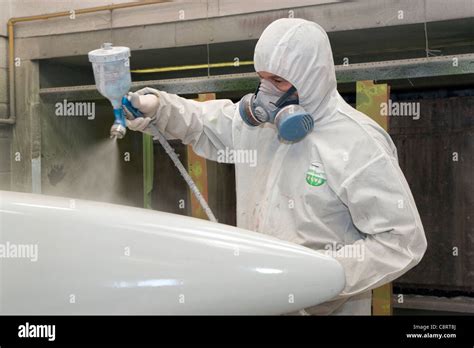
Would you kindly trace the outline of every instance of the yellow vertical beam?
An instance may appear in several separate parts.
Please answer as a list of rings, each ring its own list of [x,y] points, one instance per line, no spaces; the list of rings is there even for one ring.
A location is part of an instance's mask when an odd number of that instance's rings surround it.
[[[393,294],[392,283],[389,283],[382,286],[372,290],[372,315],[377,316],[389,316],[393,314],[392,297]]]
[[[381,103],[387,103],[389,99],[390,89],[387,84],[374,84],[373,81],[358,81],[356,85],[356,108],[360,111],[369,116],[388,132],[389,126],[389,121],[387,117],[381,115]],[[372,291],[372,315],[377,316],[393,315],[392,300],[392,283],[388,283]]]
[[[206,159],[197,155],[193,150],[191,146],[187,146],[187,156],[188,172],[198,188],[205,200],[208,201],[208,191],[207,170]],[[206,215],[198,201],[190,191],[191,212],[191,216],[203,219],[208,219]],[[196,100],[201,101],[211,100],[215,99],[215,93],[210,93],[208,94],[200,94]]]
[[[356,108],[374,120],[388,132],[388,118],[381,115],[381,103],[387,103],[389,98],[389,86],[386,84],[374,84],[373,81],[357,81],[356,86]]]

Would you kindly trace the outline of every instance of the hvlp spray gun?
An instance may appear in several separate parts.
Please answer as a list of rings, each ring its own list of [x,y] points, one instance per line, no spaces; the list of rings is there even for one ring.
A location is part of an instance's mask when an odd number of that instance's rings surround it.
[[[124,111],[121,107],[125,107],[134,118],[143,117],[143,115],[138,109],[134,108],[125,95],[129,92],[131,85],[130,62],[129,64],[130,50],[128,47],[113,47],[111,43],[104,43],[100,49],[89,52],[89,61],[92,62],[96,86],[100,93],[110,101],[113,107],[115,119],[110,131],[111,138],[115,138],[122,139],[126,133],[126,127]],[[194,182],[178,158],[175,152],[166,139],[152,123],[149,127],[152,133],[153,140],[158,140],[182,175],[188,185],[208,217],[210,221],[218,222],[207,203]]]
[[[126,126],[124,114],[122,108],[122,97],[130,91],[131,84],[130,61],[129,63],[130,51],[129,47],[113,47],[111,43],[104,43],[100,49],[89,52],[89,60],[92,64],[97,89],[102,95],[110,101],[113,107],[115,119],[110,131],[110,135],[119,139],[123,138],[126,133]]]

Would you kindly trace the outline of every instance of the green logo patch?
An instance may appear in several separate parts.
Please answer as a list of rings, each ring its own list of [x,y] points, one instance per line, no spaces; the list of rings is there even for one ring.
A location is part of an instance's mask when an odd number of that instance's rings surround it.
[[[306,174],[306,181],[309,185],[314,186],[320,186],[324,184],[327,181],[326,176],[321,164],[316,162],[312,162]]]

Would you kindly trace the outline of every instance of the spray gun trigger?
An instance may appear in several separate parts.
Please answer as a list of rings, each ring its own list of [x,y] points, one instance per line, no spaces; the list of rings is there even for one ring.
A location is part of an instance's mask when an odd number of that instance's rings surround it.
[[[143,115],[138,109],[134,107],[126,96],[125,95],[122,99],[122,105],[134,118],[143,117]]]

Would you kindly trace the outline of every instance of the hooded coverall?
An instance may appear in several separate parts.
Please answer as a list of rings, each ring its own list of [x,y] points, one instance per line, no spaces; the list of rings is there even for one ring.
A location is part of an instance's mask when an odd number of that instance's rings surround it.
[[[237,227],[266,234],[334,256],[345,268],[346,284],[342,293],[333,300],[320,305],[302,310],[301,314],[371,314],[371,289],[394,280],[419,263],[427,247],[424,231],[412,194],[398,163],[396,149],[390,137],[378,124],[346,103],[337,91],[334,65],[331,48],[326,32],[317,24],[306,20],[285,18],[274,21],[265,29],[256,45],[254,56],[255,70],[273,73],[289,81],[298,90],[299,104],[312,115],[315,125],[313,131],[296,144],[279,141],[276,127],[269,123],[256,127],[246,126],[239,114],[238,105],[229,100],[194,101],[161,91],[147,88],[148,93],[158,95],[159,103],[153,123],[167,136],[181,139],[184,144],[190,144],[198,155],[214,161],[225,151],[255,151],[257,163],[235,163],[237,202]]]

